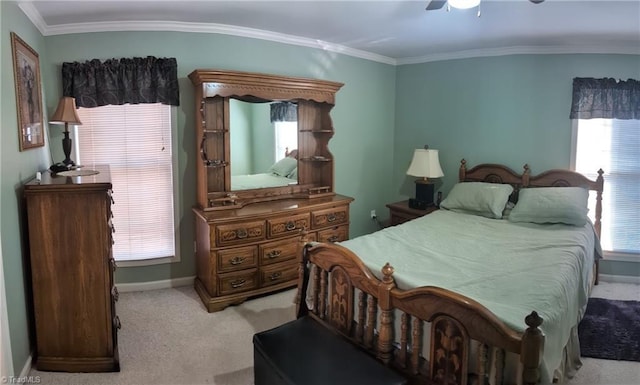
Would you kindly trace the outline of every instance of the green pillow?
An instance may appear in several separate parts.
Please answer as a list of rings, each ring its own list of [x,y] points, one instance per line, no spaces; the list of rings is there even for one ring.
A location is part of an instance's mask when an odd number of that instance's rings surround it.
[[[298,170],[296,166],[291,172],[291,173],[287,175],[287,178],[297,180],[298,178]]]
[[[463,182],[455,185],[444,201],[442,201],[440,207],[454,211],[492,218],[501,219],[509,197],[513,191],[513,187],[508,184],[501,184],[481,182]]]
[[[288,175],[293,171],[293,169],[297,167],[297,159],[289,157],[285,157],[274,164],[268,169],[268,172],[273,173],[277,175],[286,177]]]
[[[588,219],[587,215],[588,209],[588,190],[580,187],[540,187],[538,188],[525,188],[520,190],[519,195],[518,202],[509,215],[508,219],[513,222],[552,223],[561,223],[578,226],[584,226]]]

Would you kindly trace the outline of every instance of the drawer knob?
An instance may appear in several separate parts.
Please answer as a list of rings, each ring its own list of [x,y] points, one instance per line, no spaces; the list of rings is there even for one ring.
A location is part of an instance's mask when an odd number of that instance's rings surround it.
[[[119,317],[116,315],[113,320],[113,324],[116,329],[121,329],[121,323]]]
[[[238,265],[243,263],[246,259],[246,257],[244,257],[236,256],[230,260],[231,265]]]
[[[246,238],[248,235],[248,233],[246,229],[238,229],[236,233],[238,238]]]
[[[337,218],[335,214],[333,213],[327,215],[327,221],[330,222],[334,222]]]
[[[330,242],[335,242],[339,240],[339,236],[335,235],[333,235],[327,239]]]
[[[286,230],[291,231],[291,230],[295,230],[296,226],[294,222],[292,221],[288,221],[285,226]]]
[[[282,253],[281,250],[274,250],[268,253],[267,252],[267,257],[270,259],[276,258],[280,256],[281,256]]]
[[[282,275],[282,273],[280,272],[273,272],[269,277],[271,281],[273,281],[279,279]]]
[[[235,280],[231,282],[231,285],[234,289],[242,287],[246,282],[246,280],[244,279],[238,279],[240,280]]]

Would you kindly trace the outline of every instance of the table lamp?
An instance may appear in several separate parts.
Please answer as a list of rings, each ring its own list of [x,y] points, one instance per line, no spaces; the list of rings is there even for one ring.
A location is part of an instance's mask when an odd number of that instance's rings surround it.
[[[82,124],[76,112],[75,98],[66,96],[63,96],[59,101],[57,108],[49,122],[51,124],[65,124],[64,136],[62,143],[65,158],[62,162],[68,167],[76,165],[70,158],[70,155],[72,146],[72,142],[69,136],[68,128],[69,124],[76,125],[80,125]]]
[[[407,175],[416,176],[422,178],[415,180],[416,188],[415,199],[409,199],[409,207],[417,209],[423,209],[434,205],[434,184],[427,178],[438,178],[444,176],[443,172],[439,163],[438,150],[428,149],[428,145],[423,149],[415,149],[412,161],[407,171]]]

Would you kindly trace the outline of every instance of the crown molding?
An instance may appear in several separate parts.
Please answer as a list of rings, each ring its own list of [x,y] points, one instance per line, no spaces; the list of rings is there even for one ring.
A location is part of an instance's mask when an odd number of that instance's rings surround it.
[[[40,32],[42,35],[46,36],[47,34],[46,32],[48,27],[46,23],[40,14],[35,7],[31,2],[19,2],[18,6]]]
[[[452,52],[435,53],[421,56],[397,59],[324,41],[250,28],[222,24],[206,23],[196,23],[165,21],[137,21],[115,22],[78,23],[53,26],[48,26],[31,2],[20,2],[19,7],[44,36],[97,32],[144,31],[164,31],[220,34],[259,39],[317,49],[396,66],[458,59],[525,54],[627,54],[640,55],[640,48],[637,44],[619,45],[567,45],[545,46],[519,46],[464,50]]]
[[[629,45],[568,45],[546,46],[518,46],[497,48],[477,49],[443,53],[438,53],[416,57],[402,58],[396,59],[396,65],[416,64],[439,61],[484,57],[513,55],[528,54],[625,54],[640,55],[640,46],[631,44]]]
[[[210,23],[196,23],[165,21],[136,21],[114,22],[79,23],[52,26],[48,26],[31,3],[20,3],[20,7],[27,16],[36,26],[44,36],[97,32],[136,31],[168,31],[177,32],[210,33],[230,35],[272,41],[287,44],[308,47],[355,57],[386,64],[396,65],[395,59],[381,55],[315,39],[311,39],[256,29],[229,25]]]

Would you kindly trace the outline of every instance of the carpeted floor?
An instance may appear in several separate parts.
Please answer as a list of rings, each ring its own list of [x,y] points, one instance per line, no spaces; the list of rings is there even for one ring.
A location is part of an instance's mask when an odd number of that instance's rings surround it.
[[[253,354],[252,337],[255,332],[271,328],[294,318],[294,301],[295,289],[249,301],[216,313],[207,313],[192,287],[126,293],[121,293],[116,309],[123,325],[119,333],[119,346],[121,373],[65,373],[43,372],[32,369],[29,375],[39,380],[39,384],[100,384],[111,385],[182,384],[253,385]],[[640,377],[640,363],[584,358],[582,367],[569,385],[626,385],[637,384]],[[611,284],[604,282],[595,288],[594,295],[624,300],[640,298],[640,285]]]

